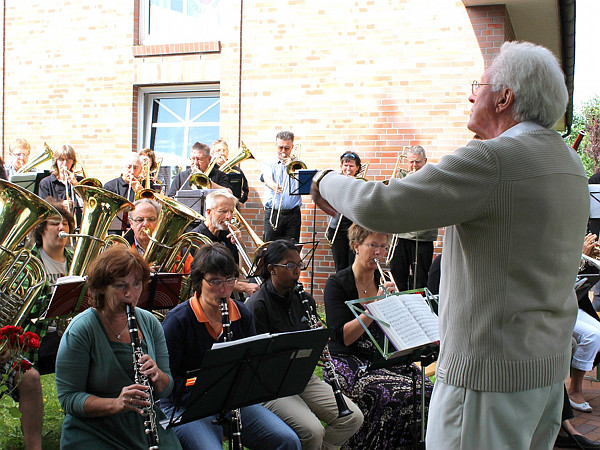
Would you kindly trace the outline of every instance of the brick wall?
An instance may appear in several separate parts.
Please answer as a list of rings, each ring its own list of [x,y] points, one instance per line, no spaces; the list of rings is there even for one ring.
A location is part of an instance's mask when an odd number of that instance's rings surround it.
[[[69,1],[41,0],[25,2],[6,0],[4,113],[2,118],[3,154],[8,154],[8,142],[19,135],[27,138],[36,152],[45,140],[52,148],[68,142],[76,148],[89,174],[105,181],[118,175],[122,154],[143,147],[137,136],[142,112],[138,109],[139,88],[155,85],[221,83],[221,135],[235,148],[240,137],[257,157],[242,164],[251,186],[250,199],[241,211],[256,232],[262,237],[261,185],[258,181],[260,161],[275,154],[274,135],[281,129],[293,130],[302,146],[301,159],[311,168],[339,167],[339,155],[350,147],[370,163],[368,178],[379,181],[390,177],[399,151],[406,145],[423,145],[433,163],[472,137],[465,127],[471,107],[467,100],[471,80],[478,79],[503,40],[514,35],[504,6],[465,8],[461,1],[336,0],[321,2],[314,0],[266,0],[244,3],[242,39],[239,28],[240,1],[230,1],[229,28],[220,42],[198,42],[180,46],[141,46],[136,35],[139,22],[137,1],[107,0],[97,5],[80,0]],[[329,249],[323,238],[328,217],[316,211],[316,237],[321,241],[315,261],[315,296],[320,299],[325,280],[333,270]],[[304,197],[302,241],[312,241],[313,203]],[[255,245],[246,237],[250,250]],[[303,278],[309,290],[308,277]]]

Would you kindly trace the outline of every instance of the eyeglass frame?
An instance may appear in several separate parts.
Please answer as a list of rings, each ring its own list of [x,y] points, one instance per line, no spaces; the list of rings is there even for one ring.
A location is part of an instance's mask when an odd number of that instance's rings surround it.
[[[488,85],[489,86],[494,85],[491,83],[482,83],[476,80],[473,80],[472,84],[471,82],[472,91],[472,95],[476,96],[481,87],[484,86]]]
[[[389,250],[389,245],[386,245],[388,244],[382,246],[371,242],[372,243],[367,243],[363,242],[362,244],[370,247],[374,251],[378,249],[388,252]]]
[[[231,277],[224,280],[222,279],[213,279],[209,280],[203,277],[203,281],[205,281],[212,287],[219,288],[223,286],[224,284],[229,287],[231,287],[235,286],[236,282],[238,281],[238,277]]]
[[[308,267],[301,262],[297,264],[296,263],[288,262],[290,263],[282,264],[276,263],[272,264],[273,266],[282,267],[283,267],[289,270],[293,270],[297,268],[301,271],[305,270]]]
[[[146,221],[149,223],[154,223],[158,221],[158,218],[150,217],[145,217],[141,218],[140,217],[136,218],[129,219],[137,224],[140,224]]]

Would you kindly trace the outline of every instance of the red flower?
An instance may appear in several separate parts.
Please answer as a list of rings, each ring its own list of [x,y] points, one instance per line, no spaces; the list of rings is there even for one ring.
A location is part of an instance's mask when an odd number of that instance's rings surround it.
[[[38,340],[39,342],[39,336],[35,333],[27,331],[19,337],[19,343],[22,347],[24,345],[28,346],[28,342],[32,340]]]
[[[27,342],[26,346],[31,349],[39,349],[40,347],[40,340],[36,338],[32,338]]]
[[[23,330],[22,327],[12,326],[13,325],[8,325],[0,329],[0,336],[9,336],[19,334],[21,334]]]
[[[12,366],[13,370],[17,370],[24,373],[32,367],[32,364],[26,359],[20,359],[15,361],[14,361]]]

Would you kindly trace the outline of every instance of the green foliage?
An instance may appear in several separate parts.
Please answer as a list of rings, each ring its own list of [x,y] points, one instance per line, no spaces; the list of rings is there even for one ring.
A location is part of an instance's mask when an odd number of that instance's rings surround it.
[[[566,142],[571,146],[581,129],[586,133],[577,151],[580,156],[588,177],[599,171],[600,167],[600,97],[596,96],[583,105],[580,110],[574,112],[572,131],[570,135],[566,138]]]
[[[55,380],[54,374],[49,374],[41,377],[44,409],[43,440],[43,448],[46,450],[58,450],[60,447],[60,439],[62,423],[64,418],[64,414],[57,399]],[[16,403],[8,395],[4,395],[0,401],[0,448],[4,449],[19,450],[24,449],[24,441],[20,424],[20,412]]]

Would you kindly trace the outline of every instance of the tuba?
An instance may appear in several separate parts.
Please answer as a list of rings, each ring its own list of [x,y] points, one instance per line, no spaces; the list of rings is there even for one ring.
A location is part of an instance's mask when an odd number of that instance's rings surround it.
[[[151,190],[144,190],[137,194],[142,198],[148,198],[157,201],[161,207],[156,227],[150,238],[150,242],[143,256],[148,263],[160,266],[162,270],[170,270],[176,261],[180,251],[185,244],[200,246],[208,242],[206,237],[197,233],[183,233],[187,227],[195,220],[204,220],[203,216],[185,205],[161,194],[155,193]],[[186,260],[182,257],[182,265]]]
[[[12,325],[17,326],[23,323],[46,283],[46,275],[44,265],[27,250],[17,251],[17,247],[34,227],[51,217],[60,218],[60,214],[51,205],[32,193],[16,185],[0,179],[0,326]],[[0,346],[0,352],[4,349]]]
[[[111,223],[119,213],[133,210],[133,204],[123,197],[117,194],[96,186],[79,184],[72,189],[83,199],[83,219],[81,225],[81,234],[76,236],[79,238],[75,247],[73,258],[68,275],[76,275],[83,276],[92,260],[100,253],[106,244],[106,234]]]
[[[17,173],[23,173],[27,172],[41,164],[53,158],[53,152],[49,146],[44,141],[44,149],[31,160],[17,171]]]
[[[218,169],[225,173],[237,172],[233,167],[238,164],[247,159],[255,159],[250,150],[246,146],[242,141],[241,145],[237,153],[233,155],[225,162]]]

